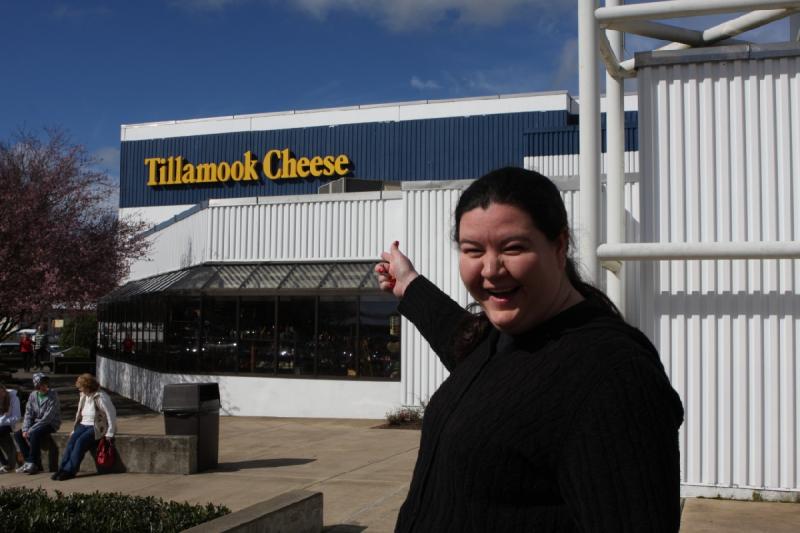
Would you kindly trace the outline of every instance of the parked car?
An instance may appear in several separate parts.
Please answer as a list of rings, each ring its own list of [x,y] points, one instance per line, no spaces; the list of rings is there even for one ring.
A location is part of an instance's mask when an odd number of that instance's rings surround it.
[[[0,356],[5,356],[10,354],[19,355],[19,343],[11,341],[0,342]]]

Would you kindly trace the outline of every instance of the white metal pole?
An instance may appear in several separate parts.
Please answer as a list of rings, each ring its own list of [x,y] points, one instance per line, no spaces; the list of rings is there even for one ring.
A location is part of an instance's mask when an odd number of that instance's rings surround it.
[[[737,259],[800,259],[800,241],[777,241],[739,242],[724,242],[627,243],[609,244],[604,244],[598,247],[598,255],[601,259],[609,261],[651,260],[685,260],[714,259],[718,260]]]
[[[703,31],[703,42],[708,45],[728,39],[744,32],[767,24],[788,16],[800,18],[800,15],[791,15],[796,9],[777,9],[775,10],[766,10],[754,11],[714,26]],[[686,43],[674,42],[656,49],[656,51],[673,50],[678,50],[690,48]],[[620,72],[632,71],[635,67],[634,58],[620,62],[619,66]],[[800,8],[800,0],[797,7]],[[800,28],[800,20],[797,27]],[[792,19],[790,17],[790,28]]]
[[[606,198],[607,244],[625,243],[624,166],[624,79],[618,79],[606,72],[606,145],[607,149],[606,172]],[[624,264],[615,272],[606,270],[606,290],[609,297],[625,316],[625,305]],[[609,30],[605,31],[612,50],[619,59],[623,56],[623,35],[620,31]],[[606,0],[606,6],[621,6],[622,0]]]
[[[596,0],[578,0],[579,72],[579,118],[580,152],[579,161],[580,183],[580,225],[578,237],[580,259],[588,282],[597,283],[599,279],[599,266],[597,255],[599,220],[600,181],[599,170],[600,146],[599,104],[597,39],[598,35],[598,26],[595,20]]]
[[[798,7],[798,0],[704,0],[700,2],[696,0],[665,0],[660,1],[601,8],[596,11],[596,19],[602,26],[612,21],[621,21],[657,19],[666,19],[713,14],[757,10],[792,8]]]

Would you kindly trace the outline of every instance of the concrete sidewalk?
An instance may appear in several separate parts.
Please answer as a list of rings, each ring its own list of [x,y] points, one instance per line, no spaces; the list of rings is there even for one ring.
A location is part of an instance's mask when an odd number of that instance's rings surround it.
[[[49,480],[49,474],[28,475],[18,474],[0,475],[0,487],[11,486],[41,487],[68,492],[104,491],[156,497],[202,504],[212,502],[237,510],[293,489],[320,490],[324,495],[324,522],[327,530],[339,533],[367,531],[372,532],[392,532],[398,510],[406,495],[418,448],[419,430],[373,429],[383,421],[222,417],[220,424],[220,464],[218,470],[189,476],[132,474],[82,475],[65,483]],[[682,530],[688,532],[800,532],[800,504],[742,502],[688,499],[684,509]],[[156,414],[139,414],[120,417],[120,433],[164,434],[163,418]]]
[[[11,486],[43,487],[49,490],[56,489],[66,493],[100,491],[157,497],[203,504],[211,502],[237,510],[294,489],[321,491],[324,495],[324,524],[334,531],[392,531],[398,510],[405,497],[416,457],[420,431],[371,429],[382,421],[221,417],[220,422],[220,464],[217,470],[188,476],[179,475],[115,474],[101,476],[81,474],[75,479],[63,482],[52,481],[46,473],[34,475],[16,474],[0,475],[0,487]],[[119,433],[148,434],[164,434],[164,424],[161,415],[140,415],[120,418]]]

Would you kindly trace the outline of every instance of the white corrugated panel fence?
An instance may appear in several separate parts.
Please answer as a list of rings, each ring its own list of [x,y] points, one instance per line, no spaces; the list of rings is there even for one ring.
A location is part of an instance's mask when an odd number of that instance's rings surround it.
[[[692,486],[800,490],[800,467],[798,463],[800,316],[800,262],[789,260],[643,262],[641,324],[660,350],[667,372],[683,400],[687,415],[681,433],[683,483]],[[643,241],[659,242],[768,241],[800,239],[800,108],[800,59],[783,57],[778,59],[744,60],[646,67],[639,70]]]

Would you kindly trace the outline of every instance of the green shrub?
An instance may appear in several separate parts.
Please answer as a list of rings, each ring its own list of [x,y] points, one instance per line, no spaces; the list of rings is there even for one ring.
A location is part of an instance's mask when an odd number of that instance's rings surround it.
[[[76,346],[87,348],[96,343],[97,335],[97,324],[96,315],[92,314],[85,314],[72,317],[66,319],[60,333],[59,342],[61,349]]]
[[[39,533],[50,531],[84,533],[88,531],[131,533],[149,532],[154,533],[177,532],[230,513],[227,507],[210,504],[204,506],[166,501],[152,497],[129,496],[117,493],[74,493],[67,496],[57,490],[54,496],[49,496],[45,490],[11,487],[0,489],[0,522],[5,533]]]

